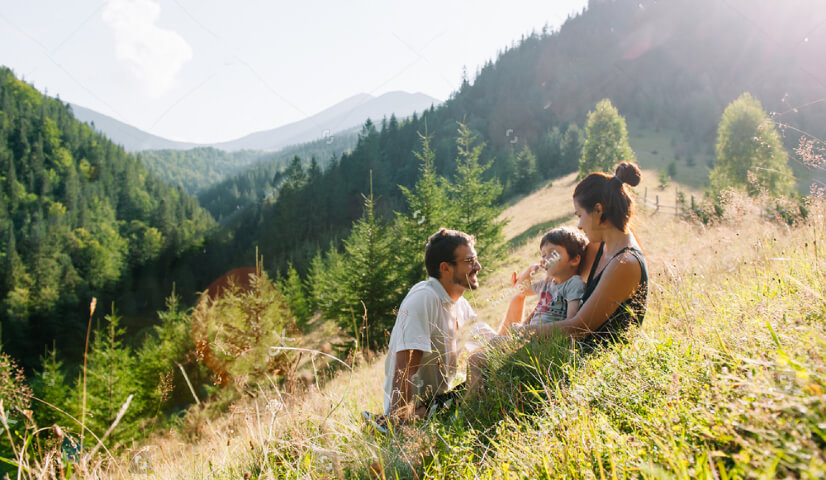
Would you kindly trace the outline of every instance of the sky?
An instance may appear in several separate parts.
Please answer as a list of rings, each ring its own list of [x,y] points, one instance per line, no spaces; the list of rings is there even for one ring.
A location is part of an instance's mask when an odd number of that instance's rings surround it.
[[[460,86],[464,69],[471,81],[479,67],[532,31],[557,30],[568,16],[582,11],[588,0],[474,1],[424,0],[415,2],[321,1],[288,2],[270,1],[160,0],[0,0],[0,62],[39,90],[115,118],[150,133],[173,140],[206,143],[219,142],[300,120],[361,92],[376,96],[391,91],[421,92],[443,101]]]

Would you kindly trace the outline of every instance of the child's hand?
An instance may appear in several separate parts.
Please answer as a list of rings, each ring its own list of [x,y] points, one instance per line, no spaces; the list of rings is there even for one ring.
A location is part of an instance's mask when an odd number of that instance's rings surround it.
[[[530,282],[531,275],[533,275],[543,267],[539,264],[533,264],[526,268],[516,279],[516,283]],[[514,271],[514,276],[516,275]]]
[[[511,278],[513,288],[517,288],[520,294],[525,295],[531,291],[531,276],[542,268],[540,264],[535,264],[528,267],[519,275],[513,272]]]

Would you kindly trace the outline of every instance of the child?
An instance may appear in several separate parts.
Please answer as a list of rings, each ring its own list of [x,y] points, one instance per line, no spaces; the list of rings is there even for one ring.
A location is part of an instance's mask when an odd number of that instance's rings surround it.
[[[529,266],[520,276],[513,272],[512,283],[517,292],[512,299],[499,330],[495,332],[485,324],[474,333],[490,347],[496,347],[508,344],[508,331],[514,323],[536,325],[563,320],[574,316],[578,310],[585,290],[585,284],[579,275],[581,263],[588,243],[587,238],[576,229],[568,227],[554,228],[544,235],[540,241],[541,263]],[[468,388],[470,392],[478,393],[485,383],[484,376],[489,361],[487,349],[480,349],[471,354],[468,360]],[[539,295],[539,302],[531,314],[522,319],[526,295]],[[544,279],[531,283],[531,276],[544,268],[546,272]]]
[[[530,266],[518,276],[514,271],[512,281],[519,292],[517,296],[539,295],[539,301],[532,313],[519,323],[523,324],[538,325],[562,320],[573,317],[578,310],[586,286],[579,275],[580,267],[588,242],[585,236],[577,230],[569,227],[560,227],[550,231],[543,236],[540,243],[541,263]],[[503,336],[515,321],[521,320],[521,309],[517,318],[507,315],[500,328],[498,334]],[[544,268],[546,273],[544,278],[532,283],[531,276]]]

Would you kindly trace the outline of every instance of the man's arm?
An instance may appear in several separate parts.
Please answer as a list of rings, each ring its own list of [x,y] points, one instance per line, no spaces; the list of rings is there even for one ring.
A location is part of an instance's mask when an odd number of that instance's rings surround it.
[[[412,416],[415,412],[415,401],[414,386],[411,380],[418,370],[423,356],[423,352],[419,350],[401,350],[396,353],[395,364],[395,370],[393,374],[392,390],[390,408],[391,415],[402,420]]]

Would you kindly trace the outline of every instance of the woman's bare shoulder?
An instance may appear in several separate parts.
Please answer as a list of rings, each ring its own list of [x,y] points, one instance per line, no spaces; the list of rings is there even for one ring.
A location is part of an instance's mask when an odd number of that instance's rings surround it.
[[[606,266],[603,278],[608,284],[616,281],[622,282],[629,281],[634,284],[638,283],[642,269],[638,259],[631,251],[625,251],[617,255],[615,259]]]

